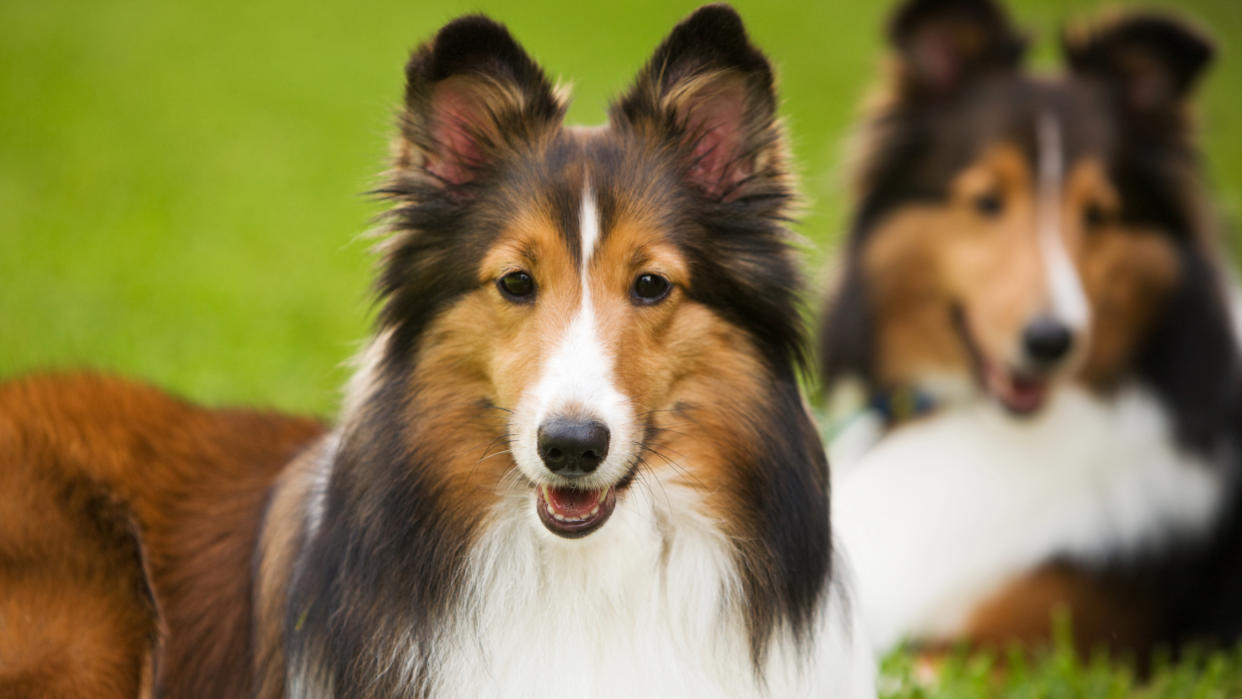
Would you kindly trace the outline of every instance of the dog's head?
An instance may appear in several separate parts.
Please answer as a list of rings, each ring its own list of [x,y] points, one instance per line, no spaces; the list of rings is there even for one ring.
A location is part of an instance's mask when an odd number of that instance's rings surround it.
[[[1016,415],[1038,411],[1057,382],[1070,379],[1103,391],[1141,367],[1148,346],[1174,306],[1218,319],[1209,259],[1213,247],[1199,192],[1201,185],[1186,112],[1188,98],[1213,51],[1199,32],[1176,20],[1152,14],[1125,14],[1064,35],[1064,72],[1054,76],[1035,76],[1022,68],[1027,39],[1012,26],[1003,9],[989,0],[913,0],[898,9],[889,26],[893,72],[863,134],[857,205],[844,284],[828,313],[823,338],[829,382],[846,374],[862,375],[877,390],[909,385],[936,395],[984,390]],[[1203,299],[1173,303],[1190,286]]]
[[[758,423],[774,410],[773,384],[792,389],[802,336],[795,304],[798,274],[786,242],[790,190],[770,64],[749,41],[736,12],[709,5],[675,28],[610,113],[608,125],[591,129],[563,127],[564,99],[503,27],[479,15],[453,21],[415,52],[407,68],[406,98],[392,179],[383,192],[396,202],[379,285],[382,304],[377,338],[351,391],[346,419],[360,436],[382,429],[399,434],[392,448],[428,465],[420,475],[455,503],[454,517],[485,517],[500,493],[537,517],[538,525],[563,538],[583,537],[604,526],[638,472],[649,469],[713,491],[734,492],[724,481],[748,478],[741,468],[728,473],[737,455],[763,448]]]

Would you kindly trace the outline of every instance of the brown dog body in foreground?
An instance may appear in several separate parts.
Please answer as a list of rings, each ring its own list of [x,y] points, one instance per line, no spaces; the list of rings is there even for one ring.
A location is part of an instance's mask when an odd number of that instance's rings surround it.
[[[202,409],[140,384],[92,375],[30,377],[0,386],[0,603],[0,687],[20,697],[128,697],[148,695],[163,668],[178,668],[177,675],[161,675],[162,691],[169,696],[246,696],[250,687],[252,558],[260,520],[272,481],[291,458],[325,430],[317,421],[251,411]],[[194,686],[182,686],[178,678],[193,678]]]

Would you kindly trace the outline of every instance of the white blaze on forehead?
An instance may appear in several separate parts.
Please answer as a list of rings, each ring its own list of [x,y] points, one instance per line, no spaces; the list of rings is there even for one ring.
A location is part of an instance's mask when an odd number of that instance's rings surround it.
[[[584,191],[579,217],[580,235],[581,265],[583,280],[583,290],[585,299],[587,273],[600,233],[598,210],[593,192],[588,184]]]
[[[1089,322],[1090,310],[1078,273],[1065,247],[1061,227],[1061,199],[1065,173],[1060,124],[1052,113],[1044,112],[1037,123],[1038,166],[1037,235],[1046,270],[1053,315],[1060,321],[1074,330],[1084,329]]]
[[[546,473],[536,451],[538,427],[549,418],[561,416],[598,420],[610,430],[611,438],[608,456],[595,472],[602,485],[610,484],[624,474],[630,460],[629,447],[633,425],[628,398],[616,388],[614,381],[614,352],[600,337],[599,321],[590,291],[590,262],[600,237],[598,209],[589,185],[583,193],[579,218],[579,235],[581,255],[580,280],[580,305],[552,351],[543,361],[537,382],[522,400],[515,416],[517,421],[516,460],[527,475],[537,478]]]

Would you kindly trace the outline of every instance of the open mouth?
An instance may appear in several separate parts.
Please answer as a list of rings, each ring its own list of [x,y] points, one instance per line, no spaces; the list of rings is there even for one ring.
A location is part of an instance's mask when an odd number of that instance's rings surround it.
[[[985,391],[992,396],[1010,413],[1019,416],[1028,416],[1038,411],[1044,404],[1050,391],[1051,385],[1047,375],[1012,369],[1004,364],[992,361],[985,357],[971,332],[963,309],[959,306],[953,308],[953,320],[962,342],[971,358],[972,366],[977,380]]]
[[[1039,410],[1044,403],[1049,391],[1049,383],[1046,378],[1018,372],[994,363],[986,362],[979,370],[986,390],[991,394],[1010,412],[1016,415],[1029,415]]]
[[[541,521],[550,532],[565,538],[580,538],[594,532],[610,518],[616,506],[616,489],[612,487],[590,490],[542,485],[537,488],[536,509]]]

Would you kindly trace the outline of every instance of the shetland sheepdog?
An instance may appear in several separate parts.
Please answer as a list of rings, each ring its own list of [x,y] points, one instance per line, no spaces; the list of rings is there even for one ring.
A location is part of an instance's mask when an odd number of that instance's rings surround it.
[[[1150,13],[1120,14],[1064,34],[1062,74],[1036,76],[1023,69],[1024,38],[1001,7],[987,0],[911,0],[897,9],[887,30],[893,53],[889,75],[862,128],[856,175],[856,202],[841,275],[822,324],[823,370],[831,399],[864,406],[838,422],[830,451],[837,477],[833,498],[838,532],[855,559],[861,607],[874,643],[886,649],[901,641],[1046,642],[1055,608],[1065,606],[1082,650],[1099,645],[1144,656],[1154,645],[1234,640],[1242,629],[1241,407],[1237,332],[1230,314],[1231,277],[1208,203],[1188,110],[1190,95],[1214,51],[1202,33],[1178,19]]]
[[[140,685],[166,696],[675,697],[873,695],[873,664],[831,543],[827,461],[797,381],[804,346],[797,267],[787,239],[792,188],[770,63],[750,42],[736,12],[719,5],[701,8],[673,30],[598,128],[564,127],[565,98],[502,26],[480,15],[451,21],[409,60],[394,165],[382,193],[392,204],[379,273],[377,327],[348,388],[337,427],[276,415],[204,410],[128,382],[90,377],[30,378],[0,389],[0,555],[19,566],[0,568],[0,659],[0,695],[18,690],[132,696]]]

